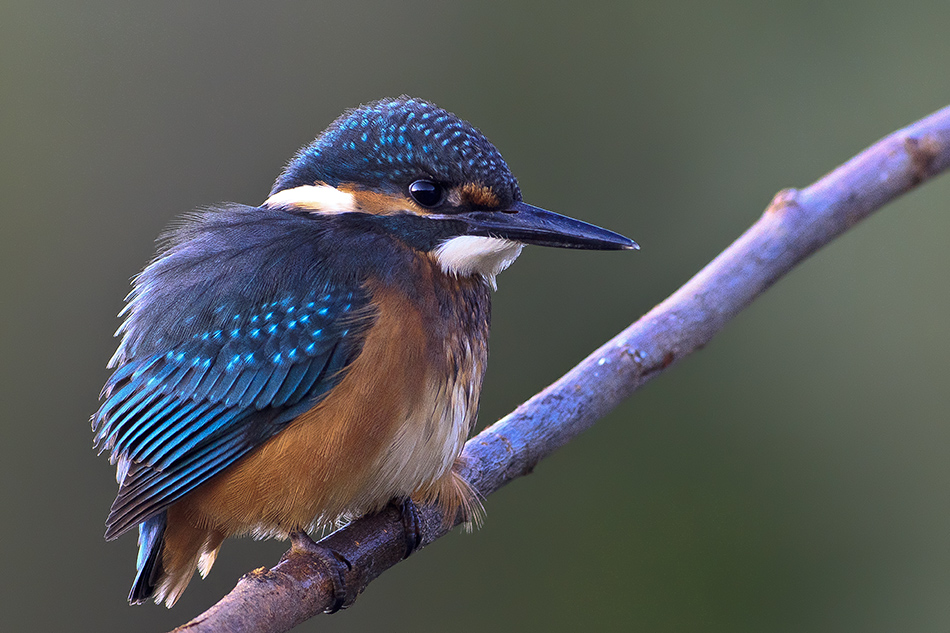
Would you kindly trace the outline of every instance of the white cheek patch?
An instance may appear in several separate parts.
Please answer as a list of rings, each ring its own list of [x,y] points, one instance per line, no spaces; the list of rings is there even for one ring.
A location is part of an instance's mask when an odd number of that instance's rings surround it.
[[[271,196],[264,202],[264,206],[272,208],[288,208],[305,209],[315,213],[330,214],[353,212],[358,210],[355,198],[351,193],[342,191],[332,186],[323,184],[305,185],[280,191]]]
[[[470,276],[478,274],[484,277],[495,288],[495,276],[509,267],[521,253],[524,244],[504,239],[478,236],[459,236],[445,241],[435,249],[434,255],[444,273],[460,276]]]

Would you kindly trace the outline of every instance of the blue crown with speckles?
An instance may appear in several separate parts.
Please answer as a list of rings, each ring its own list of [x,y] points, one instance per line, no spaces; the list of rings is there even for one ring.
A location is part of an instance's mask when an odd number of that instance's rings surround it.
[[[314,142],[300,150],[277,180],[271,192],[322,182],[335,186],[348,182],[379,189],[400,189],[420,177],[448,183],[476,182],[490,187],[500,196],[521,200],[518,185],[501,155],[491,142],[472,125],[449,112],[423,100],[403,96],[374,102],[346,112],[329,126]]]

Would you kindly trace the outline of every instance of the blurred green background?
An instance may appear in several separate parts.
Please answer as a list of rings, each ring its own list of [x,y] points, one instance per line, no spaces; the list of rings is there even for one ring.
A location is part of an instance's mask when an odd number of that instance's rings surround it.
[[[70,2],[13,0],[0,9],[0,175],[2,183],[2,379],[0,628],[7,631],[94,630],[164,631],[193,617],[228,591],[243,572],[278,560],[283,543],[228,541],[209,580],[195,580],[174,610],[124,603],[134,572],[135,536],[105,544],[102,526],[115,491],[112,468],[92,451],[88,417],[95,409],[128,281],[151,256],[154,238],[177,213],[219,200],[260,203],[285,161],[347,107],[401,92],[427,98],[475,123],[502,150],[530,202],[622,231],[644,246],[637,254],[567,252],[532,248],[500,280],[481,424],[502,416],[678,287],[757,218],[777,189],[806,185],[872,142],[950,102],[950,3],[931,2],[534,2]],[[473,536],[452,534],[384,575],[346,612],[309,621],[299,631],[435,630],[862,631],[946,631],[950,625],[950,336],[946,324],[950,306],[950,177],[945,176],[896,202],[806,262],[734,321],[708,347],[657,380],[528,476],[488,499],[486,526]]]

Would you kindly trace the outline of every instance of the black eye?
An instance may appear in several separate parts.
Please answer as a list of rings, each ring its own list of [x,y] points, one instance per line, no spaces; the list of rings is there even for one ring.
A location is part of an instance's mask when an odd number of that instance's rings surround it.
[[[434,207],[438,205],[442,202],[444,195],[443,187],[438,183],[428,180],[417,180],[409,185],[408,191],[413,200],[420,205],[424,207]]]

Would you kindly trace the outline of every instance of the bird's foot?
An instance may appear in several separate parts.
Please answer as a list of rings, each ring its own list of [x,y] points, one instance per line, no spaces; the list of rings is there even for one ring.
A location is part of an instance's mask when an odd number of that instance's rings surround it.
[[[323,613],[335,613],[345,606],[346,594],[346,586],[345,573],[352,568],[351,563],[341,554],[331,548],[316,543],[304,530],[290,532],[291,548],[291,553],[303,554],[311,557],[323,565],[327,577],[330,581],[332,601]]]
[[[403,559],[407,558],[421,546],[422,542],[421,516],[418,508],[411,498],[408,497],[400,501],[393,501],[392,504],[399,512],[403,525],[403,531],[405,539],[406,549]]]

